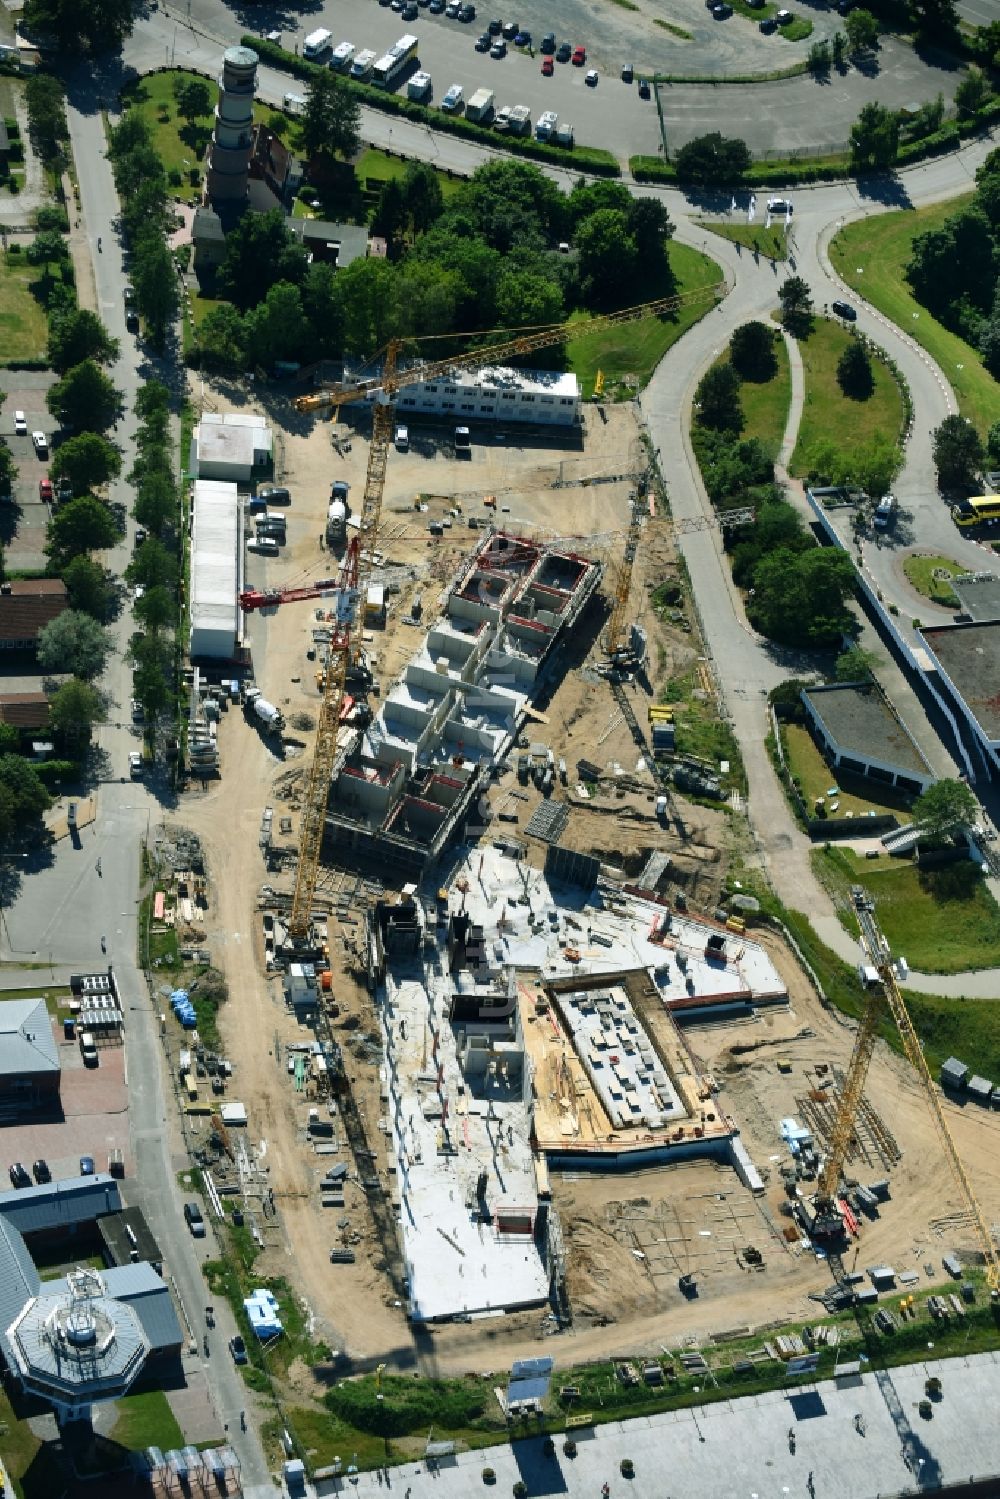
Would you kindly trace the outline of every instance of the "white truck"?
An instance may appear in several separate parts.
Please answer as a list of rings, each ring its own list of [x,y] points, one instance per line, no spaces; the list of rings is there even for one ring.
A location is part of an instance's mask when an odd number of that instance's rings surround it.
[[[377,56],[376,52],[370,49],[366,49],[357,54],[350,67],[350,77],[356,81],[366,81],[370,76]]]
[[[421,70],[414,74],[407,84],[407,97],[416,101],[424,101],[430,98],[432,87],[432,75],[428,72]]]
[[[332,43],[332,34],[329,30],[320,28],[312,32],[304,39],[302,47],[302,54],[305,59],[313,61],[319,60],[330,50]]]
[[[491,121],[494,111],[494,93],[491,89],[482,88],[477,90],[469,99],[466,109],[466,118],[476,123],[483,123],[487,124]]]
[[[545,111],[539,117],[536,123],[534,133],[537,140],[542,142],[550,140],[558,122],[558,114],[553,111]]]
[[[529,135],[531,131],[531,120],[529,108],[523,104],[512,107],[509,118],[509,130],[512,135],[518,136]]]
[[[248,716],[252,715],[268,733],[280,734],[284,730],[285,720],[280,710],[264,698],[259,688],[250,686],[245,693],[245,709]]]

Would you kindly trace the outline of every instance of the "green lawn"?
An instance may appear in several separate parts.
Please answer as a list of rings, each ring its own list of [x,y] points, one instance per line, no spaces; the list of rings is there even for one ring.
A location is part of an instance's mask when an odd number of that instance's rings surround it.
[[[718,220],[696,220],[699,226],[729,241],[751,250],[756,250],[767,259],[782,262],[787,259],[786,228],[785,223],[783,218],[766,229],[763,225],[753,225],[742,222],[731,223]]]
[[[740,391],[740,400],[744,415],[745,423],[741,439],[758,438],[771,456],[776,457],[780,449],[787,421],[791,394],[790,369],[788,351],[783,338],[777,336],[774,345],[777,369],[771,379],[763,382],[743,380]]]
[[[801,476],[808,471],[810,450],[819,440],[830,440],[847,449],[864,444],[877,434],[895,443],[900,437],[904,415],[903,399],[895,378],[879,359],[871,359],[875,390],[867,400],[860,401],[846,397],[837,382],[836,371],[838,361],[853,335],[830,319],[818,317],[809,336],[799,341],[805,376],[804,406],[796,446],[790,467],[793,474]]]
[[[953,560],[939,555],[915,555],[907,558],[904,564],[904,573],[915,590],[933,602],[948,608],[958,608],[960,602],[946,578],[935,578],[934,572],[946,571],[954,575],[964,572],[966,568]]]
[[[111,1434],[112,1439],[131,1451],[139,1451],[151,1445],[165,1449],[180,1448],[184,1442],[183,1433],[171,1409],[165,1394],[158,1389],[127,1396],[117,1402],[118,1418]]]
[[[918,342],[936,360],[955,391],[961,413],[971,419],[984,436],[1000,409],[1000,386],[984,368],[978,356],[968,343],[942,326],[913,297],[904,276],[914,236],[939,226],[971,201],[972,194],[927,208],[876,215],[843,228],[829,247],[833,264],[845,281]]]
[[[579,378],[585,399],[592,395],[597,371],[602,369],[605,380],[605,393],[611,395],[616,385],[624,385],[622,395],[629,397],[646,383],[659,361],[670,347],[715,304],[710,297],[678,309],[671,317],[651,317],[615,326],[590,334],[584,332],[588,319],[583,313],[574,319],[582,330],[566,345],[569,365]],[[690,247],[671,241],[668,246],[668,256],[676,281],[678,295],[715,285],[723,281],[722,269],[709,257]]]
[[[124,91],[125,104],[137,108],[152,128],[152,145],[168,174],[173,170],[181,174],[181,184],[171,183],[170,190],[172,195],[185,201],[198,201],[202,190],[201,183],[191,184],[188,172],[202,166],[206,147],[211,136],[218,93],[217,85],[207,80],[211,100],[209,112],[189,122],[179,116],[173,90],[174,79],[191,77],[185,70],[177,69],[147,75],[131,88]],[[275,115],[282,120],[286,118],[271,107],[256,100],[254,107],[254,121],[267,121]]]
[[[28,266],[21,255],[11,256],[9,252],[0,259],[0,363],[6,364],[26,359],[40,359],[45,357],[47,342],[47,324],[43,303],[31,290],[42,278],[42,268]]]
[[[777,34],[783,39],[790,42],[804,40],[812,34],[813,24],[811,20],[801,17],[795,17],[787,25],[778,28]]]
[[[297,197],[293,206],[293,215],[297,217],[321,216],[336,222],[346,218],[352,222],[360,222],[374,205],[383,185],[390,180],[402,180],[411,162],[369,147],[363,151],[353,168],[344,167],[342,180],[332,182],[324,188],[309,187],[304,196]],[[463,179],[438,171],[438,178],[445,201],[463,187]],[[314,201],[321,205],[317,210],[311,206]]]
[[[893,813],[901,824],[909,822],[911,799],[889,787],[876,787],[865,778],[830,769],[807,726],[794,723],[781,725],[782,742],[789,771],[798,780],[807,808],[811,813],[818,799],[822,797],[828,811],[833,800],[838,803],[837,811],[830,814],[838,817],[851,816],[863,819],[871,810],[878,814]],[[835,785],[839,791],[836,797],[829,797],[829,791]],[[858,835],[863,836],[866,830],[860,825]]]
[[[949,973],[991,967],[1000,963],[1000,911],[975,865],[969,859],[937,869],[923,871],[913,863],[882,859],[876,863],[858,858],[848,849],[827,848],[813,852],[814,864],[818,877],[842,902],[844,925],[853,930],[849,896],[851,884],[861,884],[874,899],[877,916],[894,954],[904,956],[913,968],[932,973]]]

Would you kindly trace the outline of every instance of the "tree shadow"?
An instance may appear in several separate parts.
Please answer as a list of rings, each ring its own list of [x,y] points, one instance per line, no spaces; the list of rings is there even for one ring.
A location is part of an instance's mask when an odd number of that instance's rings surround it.
[[[878,55],[872,51],[854,56],[851,60],[856,71],[864,77],[871,80],[880,76],[882,70]]]
[[[891,208],[908,209],[914,206],[904,183],[896,175],[884,173],[882,174],[860,175],[855,179],[858,196]]]
[[[292,30],[296,28],[298,17],[313,14],[322,9],[323,0],[301,0],[295,5],[284,3],[255,4],[250,0],[226,0],[227,7],[248,33],[264,36],[271,31]]]
[[[913,40],[913,50],[917,57],[928,67],[953,74],[962,70],[965,65],[961,57],[944,48],[927,41],[923,41],[918,37]]]
[[[918,874],[918,881],[923,892],[938,904],[961,903],[966,902],[973,896],[976,886],[981,882],[981,872],[977,866],[963,856],[953,863],[920,870]]]

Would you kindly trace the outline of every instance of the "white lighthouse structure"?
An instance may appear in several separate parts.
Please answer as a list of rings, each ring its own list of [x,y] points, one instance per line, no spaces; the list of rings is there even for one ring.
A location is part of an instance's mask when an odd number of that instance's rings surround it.
[[[233,46],[225,51],[219,85],[220,93],[216,108],[213,135],[208,151],[207,196],[212,205],[239,209],[247,203],[252,139],[253,107],[259,58],[254,51],[244,46]]]

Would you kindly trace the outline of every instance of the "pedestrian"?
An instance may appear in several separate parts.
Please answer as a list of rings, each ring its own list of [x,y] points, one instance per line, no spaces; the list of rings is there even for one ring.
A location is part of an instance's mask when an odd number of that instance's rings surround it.
[[[96,861],[95,869],[99,877],[102,877],[102,865],[100,857]]]

